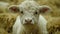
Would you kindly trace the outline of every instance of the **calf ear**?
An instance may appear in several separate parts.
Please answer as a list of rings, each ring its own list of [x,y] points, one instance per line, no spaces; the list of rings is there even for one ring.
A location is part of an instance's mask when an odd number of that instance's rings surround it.
[[[9,6],[8,9],[10,12],[16,13],[20,11],[19,7],[16,5],[11,5],[13,6]]]
[[[50,12],[51,10],[52,9],[48,6],[40,6],[40,8],[39,12],[42,13]]]

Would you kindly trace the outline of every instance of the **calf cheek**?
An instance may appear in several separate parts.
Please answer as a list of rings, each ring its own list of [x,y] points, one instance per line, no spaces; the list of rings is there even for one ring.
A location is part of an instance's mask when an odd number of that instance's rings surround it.
[[[24,18],[22,15],[20,19],[21,20],[21,24],[23,24]]]

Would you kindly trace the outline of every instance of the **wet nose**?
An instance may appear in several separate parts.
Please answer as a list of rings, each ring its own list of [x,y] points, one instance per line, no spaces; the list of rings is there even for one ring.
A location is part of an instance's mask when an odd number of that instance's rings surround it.
[[[29,23],[27,22],[31,23],[32,21],[32,19],[25,19],[25,22]]]

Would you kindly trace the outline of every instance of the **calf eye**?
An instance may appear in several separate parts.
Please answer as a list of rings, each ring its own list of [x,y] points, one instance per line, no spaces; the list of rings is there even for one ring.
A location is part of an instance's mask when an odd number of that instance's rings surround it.
[[[38,14],[38,12],[33,13],[36,14]]]
[[[22,14],[23,14],[23,11],[19,12]]]

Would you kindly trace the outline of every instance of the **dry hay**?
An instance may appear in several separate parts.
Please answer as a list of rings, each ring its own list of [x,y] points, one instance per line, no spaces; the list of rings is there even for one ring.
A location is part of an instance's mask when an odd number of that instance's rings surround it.
[[[8,33],[12,33],[12,27],[14,23],[17,15],[16,14],[9,14],[9,13],[6,13],[4,14],[4,13],[0,14],[0,28],[3,28],[6,32],[8,32]],[[2,31],[4,31],[2,30]],[[3,33],[4,33],[4,32]]]
[[[9,34],[2,28],[0,28],[0,34]]]
[[[48,21],[47,25],[47,29],[49,33],[50,34],[59,34],[60,30],[60,17],[53,17],[49,20],[51,21]]]

